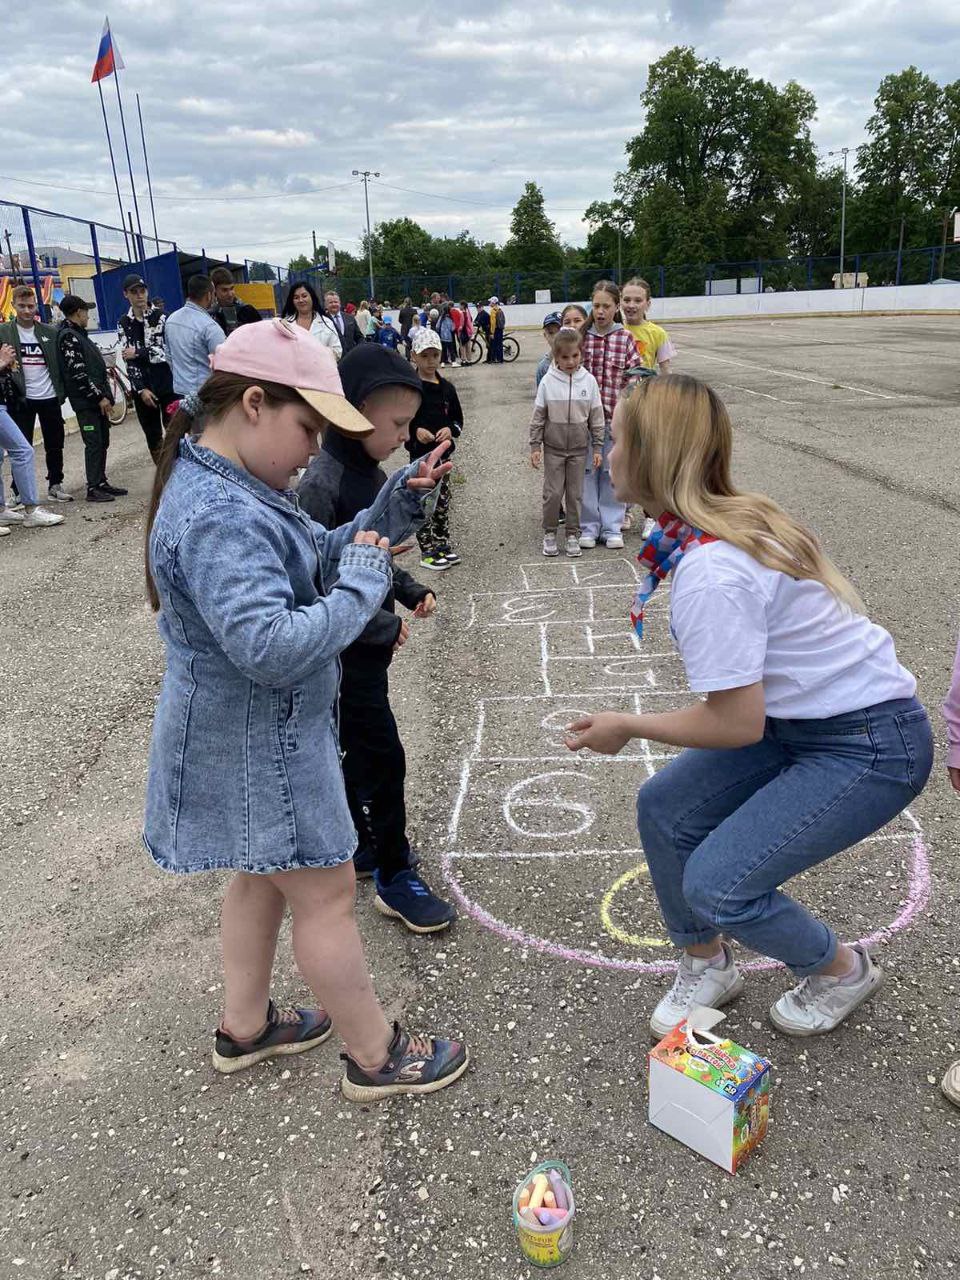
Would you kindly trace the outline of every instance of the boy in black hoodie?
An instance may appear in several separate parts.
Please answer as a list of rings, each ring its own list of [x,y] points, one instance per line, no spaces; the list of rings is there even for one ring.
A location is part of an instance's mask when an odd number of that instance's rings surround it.
[[[418,875],[407,836],[404,795],[405,755],[389,701],[388,669],[394,653],[409,637],[409,625],[394,613],[395,599],[412,611],[415,618],[428,617],[436,607],[436,595],[394,564],[392,586],[379,610],[357,640],[341,654],[340,735],[346,792],[361,844],[354,862],[358,876],[373,873],[377,893],[374,906],[385,915],[400,919],[415,933],[443,931],[456,917],[455,907],[436,896]],[[364,438],[348,437],[328,428],[320,454],[312,460],[297,490],[301,506],[314,519],[329,529],[348,522],[372,503],[387,477],[379,465],[407,441],[410,421],[421,405],[421,380],[409,363],[395,352],[374,344],[361,344],[344,356],[338,368],[346,397],[374,426],[373,434]]]

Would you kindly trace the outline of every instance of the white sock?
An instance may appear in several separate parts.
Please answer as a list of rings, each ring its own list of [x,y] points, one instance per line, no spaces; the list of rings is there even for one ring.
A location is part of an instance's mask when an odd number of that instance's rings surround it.
[[[841,975],[837,975],[839,984],[842,985],[852,985],[863,977],[864,969],[864,962],[862,957],[858,951],[852,953],[852,959],[849,970]]]

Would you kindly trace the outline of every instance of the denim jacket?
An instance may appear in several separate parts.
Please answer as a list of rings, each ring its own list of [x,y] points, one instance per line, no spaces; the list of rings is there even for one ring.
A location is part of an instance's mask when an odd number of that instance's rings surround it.
[[[344,792],[336,719],[340,652],[358,637],[390,589],[392,564],[389,552],[352,542],[358,530],[374,527],[394,545],[423,523],[421,500],[405,485],[415,466],[399,470],[381,490],[374,505],[343,527],[328,531],[300,510],[295,495],[278,493],[226,459],[194,442],[184,441],[160,503],[149,544],[150,563],[160,600],[159,629],[166,648],[167,665],[155,718],[148,775],[143,843],[165,871],[190,872],[225,868],[264,873],[308,866],[333,866],[353,855],[357,839]]]

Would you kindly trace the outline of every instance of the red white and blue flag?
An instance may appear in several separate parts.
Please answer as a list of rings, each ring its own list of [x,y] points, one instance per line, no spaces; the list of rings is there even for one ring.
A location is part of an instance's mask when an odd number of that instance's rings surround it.
[[[109,20],[106,19],[101,37],[92,76],[91,83],[95,83],[121,69],[125,66],[109,26]]]

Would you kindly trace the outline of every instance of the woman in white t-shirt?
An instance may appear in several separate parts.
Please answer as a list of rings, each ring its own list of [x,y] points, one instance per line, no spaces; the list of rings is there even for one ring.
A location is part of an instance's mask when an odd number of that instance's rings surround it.
[[[864,617],[857,593],[822,550],[815,536],[763,495],[738,492],[730,479],[732,431],[725,408],[711,388],[688,376],[670,375],[642,382],[620,400],[614,416],[611,473],[618,500],[663,513],[639,558],[648,575],[639,585],[631,617],[641,636],[644,605],[663,577],[673,572],[669,623],[692,691],[707,696],[681,711],[635,715],[607,712],[585,717],[568,727],[567,746],[616,755],[632,737],[686,748],[640,788],[637,821],[650,874],[670,937],[683,953],[675,983],[650,1017],[654,1035],[663,1036],[696,1004],[718,1007],[735,998],[745,982],[723,935],[788,966],[801,981],[769,1010],[777,1029],[801,1037],[831,1030],[880,987],[882,974],[862,944],[848,945],[780,888],[793,877],[858,843],[891,820],[920,793],[932,769],[933,737],[911,673],[898,663],[890,634]]]
[[[305,282],[297,282],[289,290],[282,311],[282,317],[293,321],[331,350],[338,361],[342,355],[342,346],[338,332],[332,320],[326,313],[314,289]]]

